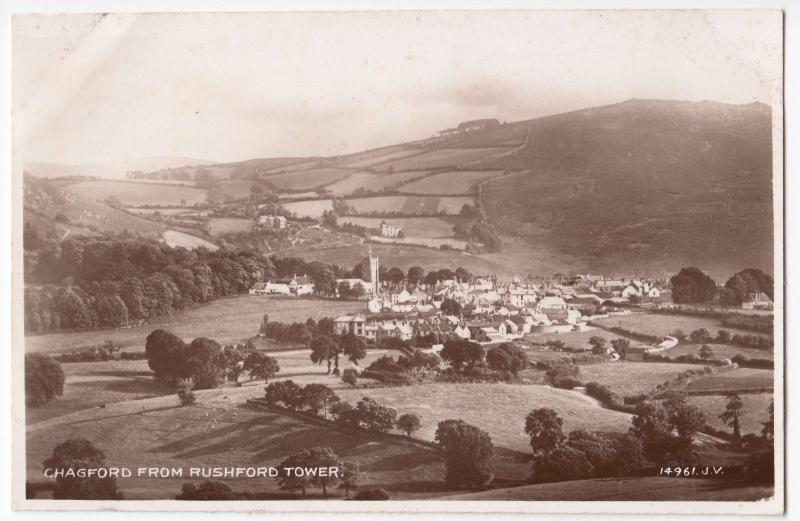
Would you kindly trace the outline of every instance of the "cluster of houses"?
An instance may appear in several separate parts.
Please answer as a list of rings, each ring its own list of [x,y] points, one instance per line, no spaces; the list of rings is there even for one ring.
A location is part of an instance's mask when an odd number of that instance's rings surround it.
[[[380,233],[382,237],[392,238],[396,238],[402,236],[402,227],[389,223],[383,220],[380,224]]]
[[[306,276],[295,276],[288,279],[283,279],[258,283],[250,289],[249,294],[254,296],[263,295],[301,296],[314,294],[314,284],[310,277]]]
[[[424,337],[442,339],[457,337],[487,344],[518,339],[531,332],[566,332],[585,329],[588,320],[595,317],[628,312],[614,307],[633,298],[657,298],[662,292],[654,282],[637,280],[623,281],[612,281],[601,279],[591,282],[585,280],[578,284],[522,283],[517,279],[507,283],[498,283],[493,277],[477,277],[470,281],[444,280],[433,286],[419,284],[411,288],[404,286],[393,288],[385,286],[368,301],[368,313],[340,316],[335,319],[337,333],[344,334],[350,333],[371,340],[390,337],[405,340]],[[384,318],[388,313],[392,318]]]
[[[287,221],[286,217],[279,215],[259,215],[256,220],[256,224],[260,227],[266,229],[285,229],[287,225]]]

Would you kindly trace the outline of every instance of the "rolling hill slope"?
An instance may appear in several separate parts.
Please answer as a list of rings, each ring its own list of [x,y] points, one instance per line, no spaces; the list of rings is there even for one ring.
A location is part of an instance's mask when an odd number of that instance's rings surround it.
[[[530,173],[501,178],[484,186],[482,202],[486,213],[501,235],[512,239],[510,249],[543,245],[583,260],[588,269],[625,272],[638,271],[670,271],[690,263],[721,274],[751,265],[771,272],[773,252],[771,110],[762,103],[738,106],[709,102],[689,102],[633,100],[619,104],[531,120],[528,144],[515,153],[491,161],[496,168],[529,168]]]

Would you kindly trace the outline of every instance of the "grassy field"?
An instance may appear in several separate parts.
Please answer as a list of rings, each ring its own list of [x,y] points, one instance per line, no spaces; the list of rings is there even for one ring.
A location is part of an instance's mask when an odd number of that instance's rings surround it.
[[[372,166],[384,162],[406,157],[412,155],[419,154],[423,151],[419,149],[397,149],[393,147],[392,149],[371,154],[359,154],[356,159],[346,164],[347,167],[354,168],[359,168]]]
[[[606,339],[606,345],[610,346],[612,340],[622,338],[621,336],[596,328],[585,331],[573,331],[565,333],[543,333],[537,332],[526,335],[524,340],[540,343],[544,343],[548,341],[563,341],[566,347],[579,348],[590,350],[591,346],[589,343],[590,338],[596,336],[602,337]],[[647,345],[633,340],[630,343],[632,347]]]
[[[588,365],[581,365],[578,380],[585,382],[594,381],[607,386],[612,390],[624,396],[630,396],[650,391],[660,384],[682,372],[691,369],[698,369],[697,365],[690,364],[627,362],[622,361],[609,363]]]
[[[400,186],[400,190],[405,193],[425,194],[429,195],[446,194],[457,194],[461,193],[466,194],[474,192],[478,183],[487,179],[501,175],[504,171],[499,170],[495,171],[456,171],[443,173],[434,175]]]
[[[381,175],[364,184],[363,188],[368,191],[379,192],[385,189],[394,189],[405,183],[428,175],[430,171],[427,170],[423,171],[407,171]]]
[[[235,200],[247,198],[251,195],[251,188],[254,186],[263,186],[263,184],[250,179],[232,179],[228,180],[221,180],[216,183],[216,189],[223,198],[223,200]]]
[[[253,221],[249,219],[239,218],[211,218],[209,221],[209,230],[212,236],[219,236],[224,234],[248,231],[253,228]]]
[[[756,334],[751,332],[723,326],[715,319],[699,317],[676,315],[648,314],[637,314],[611,317],[597,320],[598,323],[609,327],[621,327],[628,330],[651,335],[662,336],[669,335],[678,328],[688,335],[691,331],[703,328],[707,329],[712,335],[716,335],[721,328],[733,333]]]
[[[713,349],[714,357],[728,358],[732,358],[737,355],[742,355],[749,358],[773,359],[773,352],[771,351],[754,349],[728,345],[717,344],[713,344],[709,346]],[[680,344],[674,347],[658,354],[671,358],[675,358],[682,355],[689,355],[691,354],[698,355],[701,345],[697,344]]]
[[[78,195],[92,199],[102,201],[111,196],[117,196],[122,204],[126,206],[161,205],[165,206],[192,205],[196,203],[204,203],[206,199],[206,192],[200,189],[186,186],[162,185],[121,181],[87,181],[67,185],[65,189]]]
[[[391,168],[395,171],[414,169],[422,169],[448,167],[458,167],[490,156],[499,154],[510,149],[506,147],[488,147],[490,148],[446,149],[435,150],[425,153],[382,163],[374,167],[377,169],[384,170]]]
[[[214,250],[218,249],[218,246],[199,237],[186,233],[170,229],[163,232],[163,237],[165,242],[172,247],[180,247],[188,249],[192,249],[201,247],[205,247],[210,250]]]
[[[191,339],[203,336],[212,338],[222,343],[240,342],[256,334],[264,314],[268,314],[271,320],[285,322],[303,322],[308,318],[334,317],[345,313],[365,310],[365,303],[303,298],[257,297],[244,295],[236,297],[218,300],[138,326],[122,329],[56,333],[26,337],[26,352],[63,353],[101,345],[108,338],[130,351],[143,351],[145,338],[151,331],[160,328],[168,330],[186,339]]]
[[[233,392],[226,390],[198,391],[198,405],[191,407],[178,407],[175,395],[123,402],[39,423],[28,428],[27,437],[27,480],[42,480],[42,461],[49,456],[55,445],[69,438],[85,437],[105,452],[107,465],[121,467],[176,467],[188,472],[189,467],[221,467],[274,466],[296,451],[313,446],[329,446],[342,458],[359,464],[359,486],[379,486],[402,495],[405,491],[430,492],[443,480],[444,466],[434,451],[400,439],[388,439],[364,433],[337,430],[329,426],[281,415],[240,407]],[[188,478],[150,479],[133,477],[117,480],[127,499],[173,499]],[[274,479],[252,478],[226,481],[234,490],[261,493],[278,493],[277,483]]]
[[[349,176],[355,172],[350,170],[337,168],[316,168],[313,169],[282,174],[273,175],[263,178],[268,182],[275,186],[278,190],[308,190],[332,183]]]
[[[319,200],[298,201],[280,204],[287,210],[294,213],[299,217],[310,217],[314,218],[321,217],[324,211],[333,209],[333,201],[330,199],[317,199]]]
[[[661,477],[635,477],[633,478],[610,478],[530,485],[519,487],[499,489],[480,492],[447,496],[446,500],[521,501],[755,501],[773,496],[773,487],[763,486],[740,486],[713,479],[680,479]]]
[[[524,431],[524,417],[535,407],[550,407],[556,410],[564,421],[564,431],[582,428],[624,432],[630,425],[630,415],[601,408],[592,399],[577,392],[536,385],[486,384],[454,384],[446,383],[376,389],[360,389],[337,392],[341,399],[354,403],[364,396],[372,397],[384,404],[396,409],[398,414],[413,413],[420,416],[422,427],[414,436],[432,441],[439,422],[448,419],[461,419],[486,431],[490,434],[495,445],[530,454],[529,438]]]
[[[687,386],[687,391],[714,391],[725,392],[741,390],[750,390],[768,388],[773,388],[774,382],[774,371],[766,369],[738,368],[737,369],[695,379]]]
[[[754,433],[760,435],[763,423],[769,419],[768,408],[774,397],[771,393],[760,393],[758,394],[744,394],[740,395],[743,403],[743,407],[740,412],[740,422],[742,434]],[[725,411],[726,396],[718,395],[710,395],[708,396],[690,396],[688,401],[702,410],[705,416],[706,423],[712,427],[727,431],[731,431],[730,427],[726,426],[718,417]]]
[[[432,217],[402,217],[380,218],[349,216],[345,216],[338,219],[339,223],[349,223],[376,229],[380,228],[380,224],[384,221],[402,228],[405,237],[439,238],[452,237],[454,225],[458,222],[468,222],[468,219]]]
[[[448,197],[426,196],[382,196],[376,197],[348,199],[346,203],[354,209],[356,213],[397,213],[409,216],[442,212],[450,214],[458,214],[465,204],[475,204],[475,199],[471,197]]]
[[[351,194],[355,190],[369,184],[371,182],[382,177],[376,174],[362,172],[358,173],[355,173],[333,183],[325,186],[326,190],[331,192],[334,196],[343,196]]]

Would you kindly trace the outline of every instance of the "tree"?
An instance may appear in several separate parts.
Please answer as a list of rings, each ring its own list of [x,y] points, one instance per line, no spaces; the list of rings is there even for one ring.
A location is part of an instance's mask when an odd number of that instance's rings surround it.
[[[175,499],[180,500],[205,501],[212,500],[233,500],[238,498],[230,487],[224,483],[217,481],[206,481],[197,486],[192,483],[187,483],[183,484],[181,493],[177,495]]]
[[[733,439],[737,442],[741,439],[740,420],[741,409],[743,408],[743,403],[741,398],[736,392],[726,393],[726,402],[725,411],[718,416],[727,426],[732,428],[733,432]]]
[[[333,360],[336,359],[336,367],[338,367],[339,346],[332,338],[326,335],[314,337],[309,346],[311,350],[310,358],[315,364],[320,364],[324,361],[327,362],[327,374],[331,374],[331,365]]]
[[[402,282],[405,278],[405,273],[400,269],[396,267],[391,267],[386,274],[385,279],[391,282],[395,285],[397,285]]]
[[[753,293],[764,292],[772,301],[774,292],[774,285],[773,278],[762,271],[754,268],[748,268],[731,276],[725,284],[725,288],[731,291],[736,303],[740,303],[746,300]]]
[[[36,407],[45,404],[63,394],[65,375],[58,362],[46,355],[38,353],[33,353],[25,355],[25,398],[28,405]]]
[[[284,460],[278,467],[278,480],[280,489],[292,491],[301,490],[304,497],[308,488],[321,488],[324,496],[327,496],[327,487],[333,485],[340,479],[338,473],[331,475],[327,472],[319,472],[323,468],[328,469],[342,466],[341,462],[330,447],[313,447],[296,453]],[[307,470],[316,470],[313,474]]]
[[[620,360],[625,360],[627,355],[628,350],[630,346],[630,340],[623,338],[618,338],[611,341],[612,348],[620,355]]]
[[[358,361],[366,357],[366,342],[361,337],[355,336],[353,333],[339,337],[339,344],[341,351],[348,359],[351,362],[358,365]]]
[[[179,380],[191,376],[187,361],[187,347],[182,339],[171,333],[162,329],[156,329],[146,337],[145,351],[149,367],[155,374],[156,379],[169,384],[174,384]]]
[[[669,422],[677,432],[679,437],[691,438],[705,426],[705,417],[701,410],[696,406],[689,404],[684,400],[671,403],[665,404],[669,417]]]
[[[531,437],[530,442],[534,454],[544,454],[553,450],[564,441],[565,437],[562,430],[563,422],[555,410],[548,408],[538,408],[533,410],[526,416],[525,423],[525,432]]]
[[[692,331],[689,336],[691,343],[700,344],[711,342],[713,339],[709,331],[705,328],[701,328]]]
[[[363,397],[356,405],[353,411],[353,417],[360,428],[367,430],[381,432],[387,432],[395,426],[396,410],[385,406],[373,399],[368,397]]]
[[[712,278],[708,276],[699,269],[694,267],[682,268],[679,273],[671,278],[672,294],[672,298],[675,303],[699,303],[712,301],[716,295],[716,284]]]
[[[66,474],[56,478],[56,482],[53,492],[53,499],[110,500],[122,499],[123,495],[117,488],[115,477],[94,475],[90,477],[80,477]],[[51,457],[43,462],[44,468],[70,470],[77,474],[78,469],[97,469],[105,467],[105,454],[85,438],[68,439],[54,448]]]
[[[218,387],[224,380],[226,368],[224,352],[221,345],[215,341],[208,338],[200,337],[193,340],[188,347],[188,355],[186,361],[190,374],[195,383],[195,389],[206,389]]]
[[[637,405],[629,432],[641,440],[644,453],[648,460],[658,464],[667,465],[678,465],[695,464],[697,457],[692,445],[692,437],[688,435],[682,435],[674,436],[672,432],[676,430],[674,414],[661,405],[651,401],[644,401]],[[682,430],[691,431],[696,420],[689,415],[682,426]]]
[[[455,369],[459,371],[464,364],[473,366],[482,360],[483,350],[480,344],[464,339],[458,339],[456,340],[450,340],[445,343],[440,355],[446,361]]]
[[[491,369],[511,373],[514,377],[518,376],[519,371],[524,370],[528,365],[528,359],[526,354],[520,347],[510,343],[505,343],[492,349],[486,354],[486,362]]]
[[[398,418],[396,423],[397,429],[406,433],[410,438],[411,433],[419,429],[421,425],[420,418],[416,415],[412,413],[408,413],[402,415]]]
[[[344,401],[339,401],[332,404],[330,408],[330,412],[336,421],[346,423],[351,423],[351,420],[353,420],[353,409],[352,405],[348,402]]]
[[[264,379],[266,381],[273,377],[280,371],[280,367],[276,359],[262,352],[254,351],[247,355],[244,361],[243,370],[248,371],[252,378]]]
[[[195,395],[191,389],[187,386],[180,386],[177,390],[177,395],[180,401],[182,406],[188,406],[195,405],[197,400]]]
[[[303,388],[303,396],[305,405],[317,416],[321,410],[324,414],[324,417],[327,419],[330,406],[339,400],[338,396],[328,387],[323,384],[312,383],[307,385]]]
[[[446,462],[446,472],[445,481],[448,486],[456,488],[479,486],[489,482],[493,477],[492,460],[494,448],[489,434],[460,420],[449,419],[439,423],[435,436],[435,440],[443,449]]]
[[[305,406],[305,396],[303,392],[303,388],[298,385],[291,380],[269,383],[265,388],[265,401],[271,405],[278,405],[280,402],[285,407],[295,412]]]
[[[547,453],[538,455],[533,458],[531,475],[528,481],[535,483],[587,479],[594,476],[594,468],[584,453],[569,446],[564,446],[555,449]]]
[[[441,303],[440,310],[444,315],[455,316],[459,316],[462,312],[462,308],[460,303],[454,299],[446,298]]]
[[[714,352],[712,348],[707,344],[705,344],[700,348],[699,353],[700,358],[704,360],[708,360],[712,358],[714,356]]]
[[[415,285],[422,281],[425,275],[424,270],[419,266],[413,266],[408,269],[407,275],[407,279],[410,284]]]
[[[592,347],[592,354],[599,354],[603,355],[606,354],[606,338],[599,336],[593,336],[589,338],[589,343]]]
[[[358,380],[358,373],[355,369],[347,368],[342,373],[342,382],[354,387],[357,386]]]
[[[341,476],[341,482],[338,487],[345,490],[346,497],[349,497],[349,492],[357,486],[358,482],[359,467],[355,462],[349,461],[343,461],[340,470]]]

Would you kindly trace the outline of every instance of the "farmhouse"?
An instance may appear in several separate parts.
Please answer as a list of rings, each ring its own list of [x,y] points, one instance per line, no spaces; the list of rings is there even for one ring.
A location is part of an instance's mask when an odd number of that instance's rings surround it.
[[[380,225],[380,232],[382,237],[386,237],[395,238],[401,236],[402,232],[402,227],[395,225],[382,221]]]
[[[765,293],[760,291],[758,292],[748,294],[742,303],[741,307],[746,310],[765,309],[773,309],[773,303]]]
[[[283,216],[273,215],[262,215],[258,217],[257,222],[258,226],[263,228],[274,229],[282,229],[286,228],[287,223],[287,219]]]

